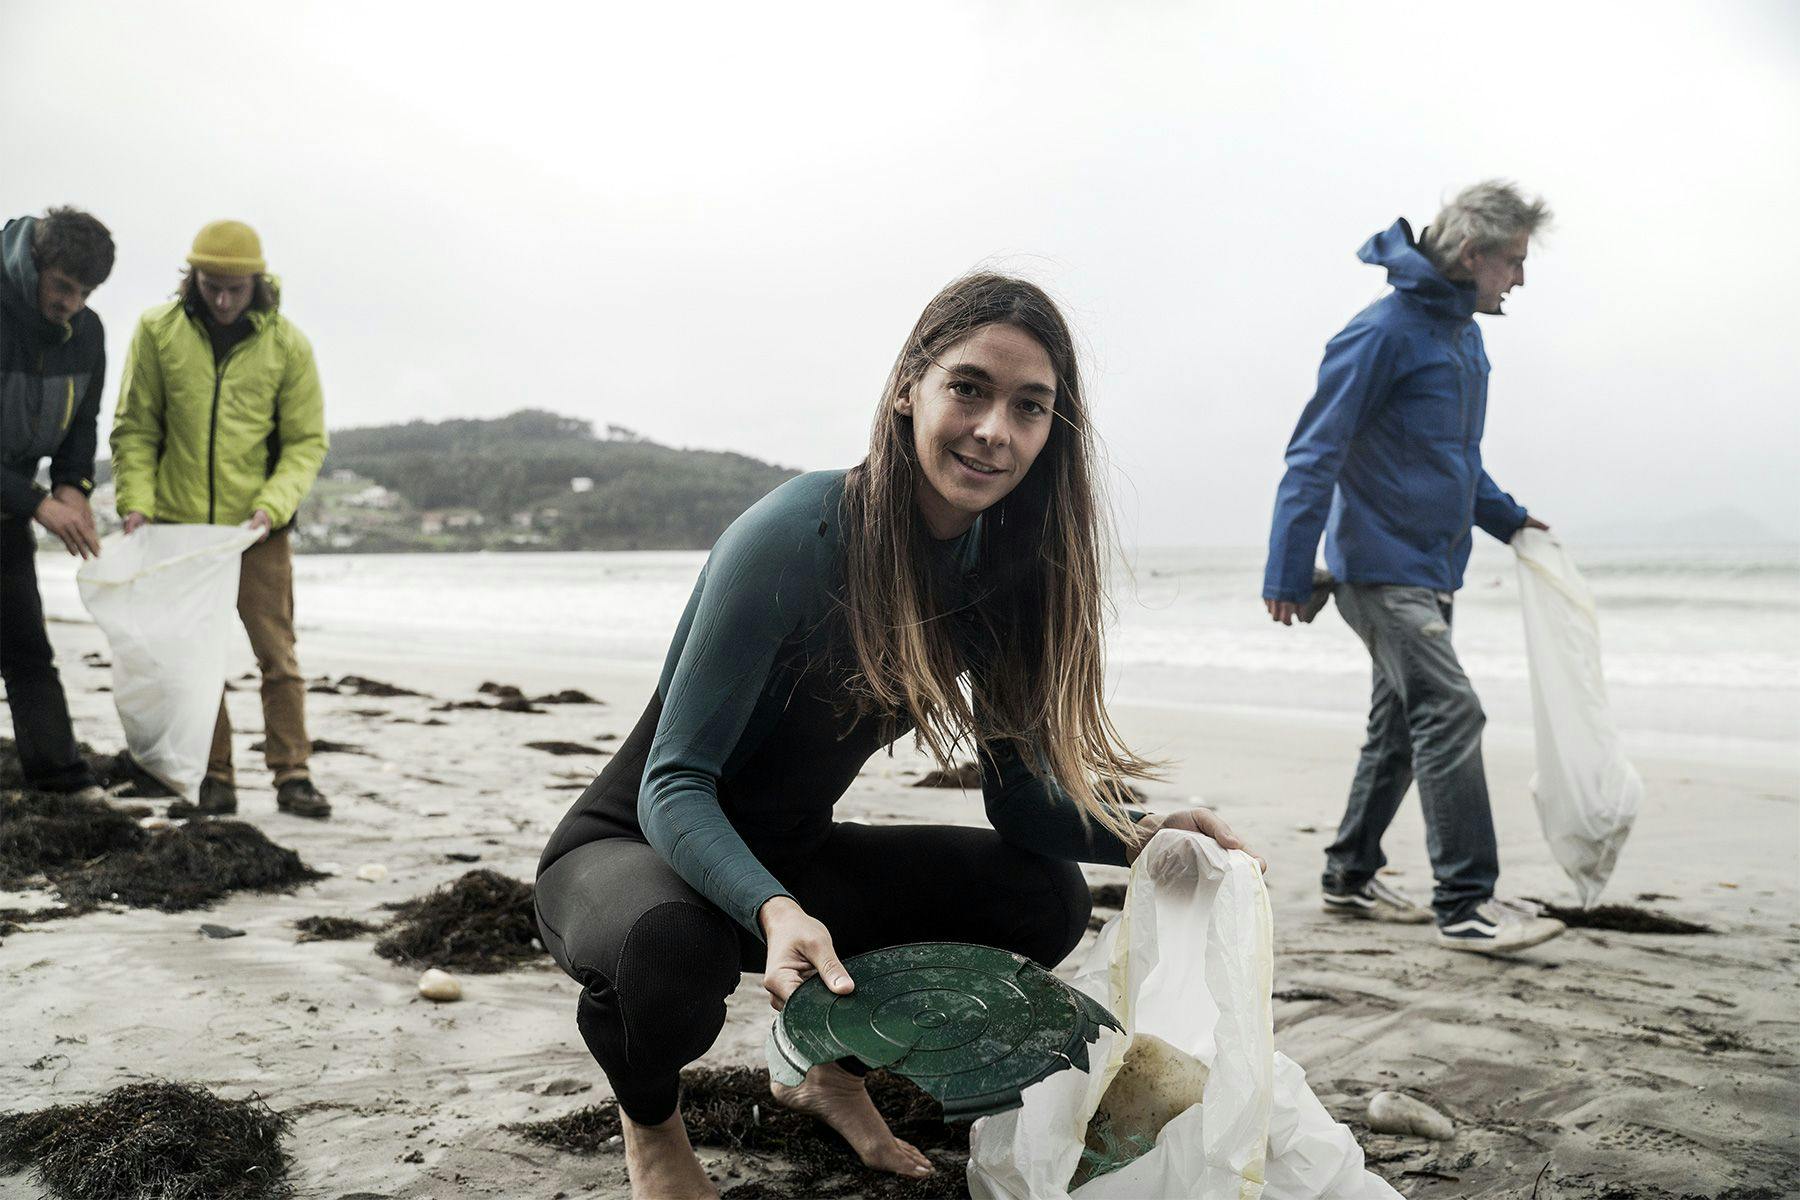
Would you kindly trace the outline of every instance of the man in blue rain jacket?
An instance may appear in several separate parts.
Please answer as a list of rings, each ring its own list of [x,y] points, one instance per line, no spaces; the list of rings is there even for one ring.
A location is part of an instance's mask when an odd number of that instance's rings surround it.
[[[1316,389],[1291,439],[1276,502],[1262,598],[1271,617],[1284,625],[1310,617],[1320,534],[1339,609],[1372,654],[1374,683],[1368,729],[1341,828],[1326,857],[1324,908],[1346,916],[1410,923],[1436,918],[1441,945],[1490,952],[1522,949],[1560,934],[1563,925],[1494,899],[1498,856],[1479,742],[1486,717],[1450,643],[1453,596],[1462,583],[1475,525],[1505,543],[1526,525],[1546,529],[1488,477],[1481,456],[1489,365],[1474,313],[1498,315],[1507,292],[1522,285],[1529,239],[1550,217],[1541,200],[1526,201],[1511,184],[1489,180],[1460,192],[1417,241],[1404,219],[1373,237],[1358,252],[1362,261],[1386,268],[1392,291],[1359,313],[1327,346]],[[1430,915],[1381,882],[1381,840],[1410,784],[1417,780],[1436,886]]]

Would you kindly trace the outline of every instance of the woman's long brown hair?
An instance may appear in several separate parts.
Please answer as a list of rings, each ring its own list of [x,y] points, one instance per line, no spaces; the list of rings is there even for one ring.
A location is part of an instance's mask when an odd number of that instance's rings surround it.
[[[1104,706],[1103,506],[1096,492],[1093,442],[1071,334],[1053,300],[1033,283],[984,272],[953,281],[929,303],[899,354],[882,394],[866,461],[849,474],[844,497],[847,622],[858,669],[851,686],[860,711],[910,715],[921,743],[947,769],[959,744],[1012,742],[1031,769],[1053,778],[1089,818],[1131,841],[1123,780],[1152,777],[1155,765],[1127,750]],[[960,612],[948,610],[931,585],[931,535],[915,503],[921,480],[912,420],[895,406],[946,352],[978,329],[993,324],[1010,324],[1030,334],[1047,351],[1057,377],[1051,434],[1023,481],[981,517],[977,601]],[[957,620],[975,622],[976,662],[964,662],[951,634]],[[958,685],[967,669],[969,695]]]

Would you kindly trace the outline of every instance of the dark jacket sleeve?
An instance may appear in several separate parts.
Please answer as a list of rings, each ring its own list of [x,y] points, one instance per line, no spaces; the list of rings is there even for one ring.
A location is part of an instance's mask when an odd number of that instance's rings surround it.
[[[1264,599],[1304,602],[1312,593],[1314,561],[1330,508],[1332,494],[1353,436],[1386,397],[1395,377],[1395,348],[1379,327],[1369,322],[1354,322],[1329,342],[1319,372],[1317,388],[1302,414],[1285,454],[1287,469],[1277,491],[1263,591]]]
[[[11,469],[0,468],[0,510],[10,516],[28,518],[34,513],[46,494],[24,475]]]
[[[766,688],[783,642],[798,629],[806,611],[805,598],[818,590],[816,553],[801,522],[780,503],[763,502],[728,529],[711,554],[676,636],[679,651],[665,669],[663,708],[640,786],[638,818],[646,839],[689,885],[759,937],[758,910],[769,898],[789,894],[748,848],[721,808],[717,785]]]
[[[1508,494],[1501,490],[1484,469],[1478,478],[1474,512],[1475,523],[1492,536],[1503,542],[1508,542],[1525,523],[1527,511]]]
[[[989,821],[1005,842],[1049,858],[1122,866],[1127,865],[1127,848],[1114,833],[1088,818],[1062,789],[1045,775],[1034,774],[1011,743],[987,743],[981,752],[983,802]],[[1132,811],[1133,820],[1143,814]]]
[[[77,487],[86,495],[92,493],[97,441],[97,420],[105,378],[105,355],[102,343],[84,396],[74,415],[61,443],[50,462],[50,478],[53,486],[70,485]]]

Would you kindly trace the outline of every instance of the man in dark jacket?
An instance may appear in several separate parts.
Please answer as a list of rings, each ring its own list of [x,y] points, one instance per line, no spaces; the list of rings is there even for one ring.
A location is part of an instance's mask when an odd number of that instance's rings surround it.
[[[92,557],[101,551],[89,503],[105,364],[102,321],[85,307],[88,295],[110,275],[115,252],[109,231],[89,213],[60,207],[39,218],[11,219],[0,232],[0,675],[4,680],[24,782],[30,788],[97,798],[102,794],[79,752],[45,626],[35,572],[33,520],[54,535],[73,556]],[[50,489],[46,491],[35,482],[41,458],[50,457]]]
[[[1475,525],[1505,543],[1524,525],[1546,528],[1497,486],[1482,467],[1481,451],[1489,365],[1473,313],[1498,315],[1507,292],[1522,285],[1529,238],[1550,219],[1542,200],[1526,201],[1511,184],[1489,180],[1460,192],[1417,242],[1404,219],[1371,238],[1358,253],[1363,261],[1386,268],[1392,291],[1357,315],[1327,346],[1316,389],[1287,448],[1287,470],[1277,494],[1263,596],[1270,617],[1285,625],[1308,618],[1320,532],[1339,610],[1372,654],[1374,683],[1368,731],[1338,836],[1327,852],[1323,905],[1341,915],[1412,923],[1431,917],[1380,881],[1381,840],[1410,784],[1417,779],[1436,885],[1432,903],[1441,945],[1486,952],[1522,949],[1560,934],[1564,926],[1493,898],[1499,863],[1479,740],[1486,717],[1450,643],[1453,596],[1462,583]]]

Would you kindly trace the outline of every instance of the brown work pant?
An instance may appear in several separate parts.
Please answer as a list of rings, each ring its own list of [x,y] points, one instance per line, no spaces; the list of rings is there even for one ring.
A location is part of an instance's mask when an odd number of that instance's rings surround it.
[[[304,719],[305,682],[298,667],[293,617],[292,550],[289,532],[283,529],[243,552],[240,574],[238,608],[261,673],[261,695],[265,732],[265,760],[277,786],[290,779],[307,777],[310,746]],[[234,784],[230,719],[222,696],[207,769],[207,777]]]

